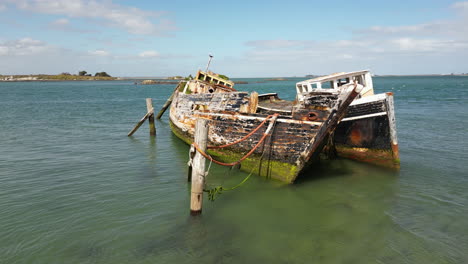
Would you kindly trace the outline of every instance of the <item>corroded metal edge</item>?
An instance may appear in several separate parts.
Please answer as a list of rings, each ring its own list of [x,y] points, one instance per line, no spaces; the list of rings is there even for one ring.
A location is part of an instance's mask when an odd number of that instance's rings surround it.
[[[346,145],[335,145],[339,157],[350,159],[358,161],[372,164],[384,167],[394,169],[400,169],[400,162],[399,158],[394,157],[395,150],[398,151],[398,145],[392,145],[393,150],[379,149],[362,148],[345,146]]]
[[[396,169],[400,169],[400,164],[396,126],[396,120],[394,110],[393,97],[393,93],[383,93],[367,98],[360,99],[357,104],[351,105],[355,107],[350,110],[351,114],[341,122],[334,136],[335,145],[338,156],[384,167]]]

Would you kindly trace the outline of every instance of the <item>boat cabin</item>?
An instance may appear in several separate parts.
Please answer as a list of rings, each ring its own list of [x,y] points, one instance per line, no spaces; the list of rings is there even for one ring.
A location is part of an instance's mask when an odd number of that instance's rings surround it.
[[[334,93],[345,87],[348,87],[356,81],[358,84],[363,86],[362,93],[361,91],[360,97],[362,97],[374,94],[373,90],[373,86],[371,74],[367,69],[362,71],[350,72],[345,73],[345,72],[330,74],[331,75],[322,76],[307,80],[296,83],[297,98],[300,102],[304,100],[304,96],[312,92]]]
[[[234,84],[233,82],[220,77],[220,75],[210,72],[204,72],[199,70],[196,75],[195,79],[198,80],[204,81],[209,83],[218,84],[224,86],[226,86],[232,88]]]
[[[208,71],[209,72],[204,72],[199,70],[196,75],[194,79],[186,83],[184,88],[183,93],[209,93],[230,92],[235,91],[234,87],[234,82],[226,79],[222,77],[218,74]]]

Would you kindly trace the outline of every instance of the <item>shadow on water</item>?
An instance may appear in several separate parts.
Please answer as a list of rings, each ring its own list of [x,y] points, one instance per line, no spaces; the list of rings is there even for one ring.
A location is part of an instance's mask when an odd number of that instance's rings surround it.
[[[343,177],[350,174],[352,170],[347,163],[345,163],[341,160],[324,160],[317,163],[307,168],[302,172],[298,176],[295,182],[296,184],[300,184],[305,182],[319,180],[326,178],[337,177]]]
[[[380,174],[385,174],[389,176],[399,176],[399,171],[380,167],[369,164],[354,161],[340,158],[323,160],[307,168],[300,174],[294,184],[308,183],[307,182],[320,180],[333,178],[338,177],[346,177],[354,175],[360,175],[360,173],[369,174],[369,172]]]

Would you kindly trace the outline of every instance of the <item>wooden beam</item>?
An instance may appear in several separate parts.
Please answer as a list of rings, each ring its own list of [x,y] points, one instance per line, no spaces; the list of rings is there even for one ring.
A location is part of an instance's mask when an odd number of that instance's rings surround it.
[[[149,118],[149,116],[155,114],[152,112],[148,112],[135,126],[128,134],[128,136],[132,136],[144,122],[145,120]]]
[[[156,119],[160,119],[164,113],[171,104],[174,96],[175,94],[182,82],[177,85],[170,97],[167,100],[159,112],[156,117]]]
[[[331,113],[327,120],[324,121],[321,126],[315,137],[311,143],[303,153],[303,157],[304,161],[317,158],[325,144],[324,140],[332,133],[333,133],[341,119],[346,115],[349,106],[353,101],[357,95],[361,92],[362,86],[355,83],[353,89],[349,92],[343,90],[339,97],[337,101],[331,110]]]

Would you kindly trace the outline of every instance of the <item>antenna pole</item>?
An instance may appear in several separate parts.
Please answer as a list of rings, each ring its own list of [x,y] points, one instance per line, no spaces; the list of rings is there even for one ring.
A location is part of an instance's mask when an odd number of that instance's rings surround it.
[[[211,61],[213,57],[210,53],[209,55],[209,59],[206,69],[205,73],[206,72],[208,72],[209,66]]]

